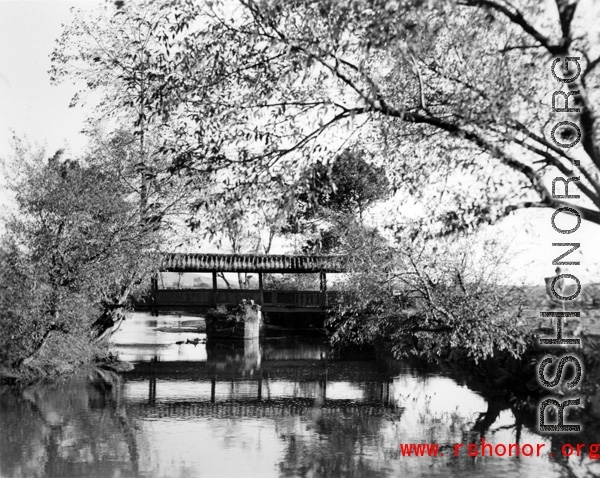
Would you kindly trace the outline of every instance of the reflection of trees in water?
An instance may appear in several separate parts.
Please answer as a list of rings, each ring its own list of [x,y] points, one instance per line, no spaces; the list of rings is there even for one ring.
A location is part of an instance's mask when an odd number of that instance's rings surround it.
[[[329,349],[321,335],[317,337],[285,337],[269,339],[264,342],[262,351],[264,360],[279,360],[302,359],[319,359],[327,356]]]
[[[514,418],[514,423],[506,427],[515,430],[514,442],[524,444],[521,438],[524,429],[538,435],[539,401],[549,396],[556,397],[561,401],[573,396],[582,398],[583,409],[566,408],[565,423],[579,423],[582,427],[581,432],[560,434],[554,433],[543,435],[550,443],[548,452],[552,454],[551,460],[560,466],[562,477],[600,477],[600,459],[588,459],[590,444],[600,444],[600,338],[587,336],[584,340],[585,349],[574,352],[583,359],[585,372],[581,387],[574,392],[565,389],[564,384],[570,380],[569,375],[564,375],[558,387],[551,391],[540,386],[537,381],[536,376],[541,357],[547,354],[549,350],[537,351],[533,350],[523,361],[496,359],[485,361],[476,367],[463,366],[452,369],[452,375],[457,381],[465,384],[482,395],[488,404],[487,410],[479,415],[466,439],[465,443],[474,443],[483,437],[490,436],[490,430],[498,430],[494,425],[503,411],[510,410]],[[562,446],[567,443],[573,445],[586,444],[578,458],[575,453],[570,458],[562,455]],[[550,353],[556,356],[565,355],[566,349],[557,349]]]
[[[380,433],[385,418],[370,416],[360,413],[346,416],[334,415],[323,415],[317,407],[313,412],[312,419],[308,424],[304,421],[294,421],[281,426],[280,438],[285,442],[285,454],[279,465],[281,476],[358,477],[381,477],[390,475],[384,462],[373,461],[372,457],[365,453],[366,448],[382,450],[387,445]]]
[[[121,402],[120,378],[111,372],[97,371],[88,377],[80,377],[50,385],[33,385],[20,390],[5,387],[0,389],[0,409],[11,412],[0,414],[1,433],[0,459],[2,476],[48,477],[89,476],[91,468],[95,475],[112,476],[117,468],[127,476],[136,476],[138,472],[138,453],[134,429]]]
[[[399,395],[390,401],[386,385],[390,375],[385,374],[367,382],[354,382],[358,377],[375,376],[369,365],[362,362],[360,375],[355,362],[328,364],[338,377],[355,384],[363,392],[357,400],[377,405],[361,409],[345,398],[337,400],[330,382],[322,381],[323,367],[315,367],[315,381],[298,383],[292,391],[285,390],[285,399],[273,404],[276,413],[265,413],[264,406],[269,397],[269,378],[264,378],[261,398],[253,396],[247,407],[235,401],[215,405],[207,399],[199,405],[185,401],[180,406],[167,400],[163,405],[144,402],[143,407],[129,402],[126,409],[122,383],[116,375],[104,372],[51,385],[31,386],[19,391],[6,387],[0,389],[0,474],[7,477],[78,476],[114,476],[118,469],[122,476],[136,476],[138,472],[138,450],[140,435],[131,424],[133,420],[148,418],[148,410],[155,418],[164,409],[167,415],[188,419],[192,416],[203,416],[207,408],[211,417],[230,419],[231,427],[227,433],[233,447],[236,443],[236,420],[241,417],[272,420],[285,451],[278,465],[281,476],[390,476],[392,469],[406,471],[398,460],[397,442],[476,443],[483,437],[500,444],[497,432],[505,427],[504,437],[523,444],[532,438],[526,431],[536,433],[537,406],[540,396],[528,389],[525,380],[520,385],[531,395],[520,395],[513,381],[530,376],[530,370],[509,379],[506,371],[489,364],[478,367],[479,372],[490,374],[486,382],[463,366],[463,374],[452,373],[459,383],[466,384],[485,398],[488,407],[478,415],[465,415],[463,406],[456,412],[440,412],[426,406],[432,390],[426,386],[433,376],[425,374],[416,376],[413,369],[398,371],[413,377],[410,390],[398,379],[405,411],[401,418],[393,406]],[[583,424],[582,433],[548,437],[553,458],[564,476],[599,476],[600,459],[595,463],[574,456],[569,459],[562,457],[561,448],[564,443],[600,443],[600,353],[593,348],[585,357],[585,410],[577,420]],[[474,466],[471,458],[462,453],[457,459],[449,459],[447,464],[456,475]],[[499,425],[499,417],[504,410],[512,410],[514,423]],[[407,422],[417,427],[414,440],[406,437]],[[182,466],[178,472],[194,476],[197,471]],[[424,471],[429,462],[421,460]],[[443,388],[437,387],[438,397]],[[248,414],[254,405],[257,410]]]

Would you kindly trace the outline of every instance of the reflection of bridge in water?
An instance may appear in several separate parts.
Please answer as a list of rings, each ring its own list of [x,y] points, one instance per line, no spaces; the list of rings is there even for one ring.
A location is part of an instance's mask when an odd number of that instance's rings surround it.
[[[214,307],[219,304],[238,304],[243,299],[251,299],[262,306],[264,311],[277,311],[294,309],[298,311],[319,311],[337,299],[336,293],[327,291],[327,273],[345,272],[342,256],[306,256],[243,254],[192,254],[174,253],[163,255],[160,272],[195,273],[212,273],[212,289],[159,289],[156,276],[152,281],[152,310],[163,307]],[[262,276],[266,273],[318,273],[320,277],[320,291],[304,291],[264,290]],[[258,277],[258,289],[219,289],[217,285],[217,274],[222,273],[250,273],[256,273]]]
[[[403,409],[398,407],[393,399],[391,391],[393,377],[382,372],[375,363],[360,361],[302,360],[263,360],[258,367],[234,360],[224,365],[224,361],[192,362],[155,362],[138,364],[135,370],[126,374],[127,402],[148,418],[208,416],[218,418],[243,417],[254,417],[277,418],[317,413],[321,416],[331,414],[377,416],[400,414]]]
[[[329,349],[322,336],[300,336],[244,341],[210,339],[197,347],[206,347],[206,359],[198,361],[160,361],[160,348],[154,360],[137,363],[132,371],[123,374],[126,400],[129,407],[141,416],[149,418],[205,417],[226,418],[262,417],[275,419],[292,416],[387,416],[403,413],[394,397],[393,383],[398,370],[382,369],[375,361],[353,360],[331,360],[327,358]]]
[[[287,417],[302,416],[317,413],[323,416],[333,415],[337,417],[341,414],[351,416],[380,416],[401,415],[404,409],[388,403],[372,402],[357,402],[352,400],[328,399],[324,400],[305,398],[292,398],[288,399],[252,400],[203,401],[189,401],[173,402],[167,401],[129,402],[144,417],[152,419],[186,417],[239,418],[263,418],[278,419]]]

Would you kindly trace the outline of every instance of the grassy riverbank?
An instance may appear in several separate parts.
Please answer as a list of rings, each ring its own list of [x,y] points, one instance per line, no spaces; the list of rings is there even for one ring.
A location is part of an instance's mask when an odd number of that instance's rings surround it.
[[[54,380],[62,376],[69,375],[83,370],[100,366],[110,368],[118,367],[118,362],[110,352],[108,344],[94,344],[85,338],[66,334],[54,334],[48,341],[40,352],[33,360],[26,365],[12,367],[5,365],[0,365],[0,383],[21,384],[26,384],[42,380]]]

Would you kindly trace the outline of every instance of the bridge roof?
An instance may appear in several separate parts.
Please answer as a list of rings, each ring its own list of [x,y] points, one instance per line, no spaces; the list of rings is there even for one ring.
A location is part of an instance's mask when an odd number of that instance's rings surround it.
[[[343,256],[313,256],[291,255],[237,254],[182,253],[165,253],[162,258],[161,271],[168,272],[268,272],[272,273],[295,272],[344,272]]]
[[[333,399],[326,399],[319,404],[314,398],[289,397],[277,399],[266,399],[220,400],[213,403],[207,400],[169,401],[148,402],[147,397],[142,401],[129,400],[133,410],[143,416],[151,416],[155,418],[176,417],[187,417],[194,416],[199,417],[226,418],[255,417],[279,419],[285,417],[304,415],[311,413],[316,409],[325,415],[334,416],[342,412],[352,415],[395,416],[401,416],[405,411],[405,407],[399,407],[392,403],[372,401],[359,402],[355,400]]]

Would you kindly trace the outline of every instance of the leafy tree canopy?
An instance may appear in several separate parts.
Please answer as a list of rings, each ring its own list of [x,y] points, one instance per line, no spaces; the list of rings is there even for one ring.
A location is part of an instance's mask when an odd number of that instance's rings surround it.
[[[357,149],[346,149],[329,164],[317,163],[308,170],[304,179],[304,186],[296,199],[295,212],[290,215],[288,223],[282,232],[303,234],[307,240],[301,251],[308,253],[348,253],[364,246],[366,251],[370,248],[369,244],[384,241],[377,230],[365,225],[363,221],[363,213],[377,202],[389,197],[390,187],[384,168],[373,164],[365,159],[367,152]]]
[[[365,151],[358,151],[345,150],[330,164],[316,163],[309,172],[311,185],[310,190],[300,195],[299,201],[305,203],[309,213],[317,213],[319,209],[324,208],[335,212],[350,214],[362,218],[363,212],[377,201],[385,198],[389,193],[389,182],[385,174],[384,168],[375,166],[364,159]]]
[[[525,295],[518,287],[498,286],[499,280],[506,271],[507,251],[500,251],[494,241],[487,242],[479,255],[473,254],[472,238],[452,238],[438,241],[435,245],[418,240],[392,248],[383,243],[373,244],[366,254],[359,250],[349,254],[348,264],[355,272],[351,280],[345,283],[342,290],[343,299],[332,307],[328,324],[332,331],[331,341],[334,346],[345,347],[349,345],[388,347],[396,357],[420,356],[434,362],[453,352],[465,353],[476,361],[494,356],[498,351],[505,351],[517,358],[531,344],[532,336],[524,330],[521,318]]]
[[[3,292],[0,298],[3,312],[9,319],[0,321],[0,343],[6,352],[0,358],[18,365],[42,347],[51,332],[56,332],[88,342],[96,342],[108,335],[123,318],[132,295],[142,289],[143,283],[156,266],[156,248],[159,238],[153,227],[148,227],[140,213],[139,202],[113,164],[97,164],[90,158],[78,160],[65,159],[61,150],[46,161],[44,152],[32,152],[22,143],[17,143],[16,150],[20,171],[13,184],[19,213],[7,222],[7,231],[0,244]]]
[[[353,1],[275,2],[246,0],[238,2],[169,2],[165,4],[129,2],[102,17],[67,26],[54,55],[54,76],[74,74],[85,79],[89,87],[111,87],[110,106],[133,112],[136,126],[150,122],[162,126],[163,151],[173,155],[173,168],[190,175],[207,174],[224,186],[220,196],[209,199],[215,203],[232,200],[231,192],[259,191],[266,183],[288,193],[311,163],[332,160],[349,140],[357,141],[386,161],[394,189],[420,199],[427,207],[429,218],[413,225],[425,235],[444,234],[500,219],[514,210],[530,207],[576,207],[584,219],[600,224],[600,155],[597,115],[600,51],[598,45],[597,4],[591,1],[463,0],[436,2],[413,0],[400,2],[377,0]],[[550,139],[555,123],[568,120],[578,124],[582,135],[577,147],[561,148]],[[550,181],[557,176],[577,176],[568,193],[577,190],[581,198],[553,198]],[[552,91],[579,92],[569,98],[569,106],[579,111],[552,113]],[[554,58],[579,57],[578,64],[570,61],[568,70],[555,66],[558,77],[577,77],[570,84],[557,81],[551,73]],[[573,130],[562,126],[553,133],[562,144],[571,140]],[[286,195],[262,196],[265,202],[280,199]]]

